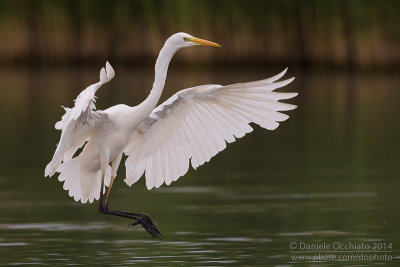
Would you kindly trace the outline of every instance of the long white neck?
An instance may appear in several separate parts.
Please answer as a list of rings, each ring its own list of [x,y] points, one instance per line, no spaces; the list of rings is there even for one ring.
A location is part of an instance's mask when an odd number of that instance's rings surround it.
[[[156,106],[159,100],[162,93],[164,87],[168,69],[169,64],[173,56],[178,49],[177,47],[172,45],[167,41],[162,48],[156,61],[155,70],[155,78],[152,89],[149,95],[138,107],[142,108],[143,113],[149,115]]]

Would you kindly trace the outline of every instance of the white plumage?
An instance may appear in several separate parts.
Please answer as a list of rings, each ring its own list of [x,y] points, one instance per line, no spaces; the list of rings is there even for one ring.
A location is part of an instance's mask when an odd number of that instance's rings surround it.
[[[104,84],[108,82],[114,77],[115,73],[111,66],[107,61],[106,68],[101,68],[100,75],[100,81],[88,87],[80,93],[75,101],[75,105],[72,109],[68,108],[64,108],[66,112],[60,121],[55,124],[55,128],[62,131],[61,137],[55,153],[52,160],[46,167],[45,172],[45,176],[52,176],[56,172],[60,172],[59,181],[64,181],[64,189],[69,191],[69,195],[77,201],[81,200],[83,202],[89,201],[93,202],[94,198],[98,199],[101,176],[101,171],[90,171],[85,166],[81,166],[81,157],[72,158],[76,151],[95,135],[97,131],[104,132],[109,128],[111,128],[111,124],[106,113],[95,110],[96,91]],[[106,185],[108,185],[111,177],[109,168],[107,168],[105,177],[106,181]]]
[[[268,130],[274,130],[279,126],[279,122],[286,120],[288,116],[280,112],[295,109],[294,105],[278,102],[293,97],[298,93],[281,93],[273,91],[288,84],[295,78],[278,81],[285,74],[286,70],[270,78],[258,81],[221,86],[213,84],[194,87],[179,91],[162,104],[155,108],[163,89],[169,62],[176,51],[183,47],[199,44],[218,46],[217,44],[198,39],[184,33],[177,33],[169,38],[162,49],[156,63],[154,84],[151,93],[140,105],[133,107],[118,105],[103,111],[95,109],[95,92],[114,77],[114,71],[109,63],[100,72],[100,81],[86,88],[77,98],[73,109],[65,108],[66,112],[60,121],[56,123],[56,128],[62,131],[60,141],[52,160],[46,167],[45,176],[50,176],[59,171],[59,180],[64,182],[64,189],[69,191],[69,195],[77,201],[92,202],[100,196],[101,182],[103,178],[105,186],[109,186],[115,177],[123,153],[127,154],[125,182],[130,186],[145,175],[147,189],[158,188],[164,183],[169,185],[187,172],[190,164],[195,168],[207,162],[216,154],[226,148],[226,143],[230,143],[252,131],[251,123],[255,123]],[[79,155],[73,157],[77,150],[87,143]]]
[[[294,105],[281,103],[277,100],[292,98],[298,93],[281,93],[273,92],[274,89],[284,86],[292,82],[294,78],[278,82],[273,82],[285,75],[285,71],[271,78],[254,82],[234,84],[226,86],[216,85],[204,85],[181,90],[155,109],[134,131],[124,151],[128,156],[125,164],[127,172],[125,181],[129,186],[136,182],[145,172],[147,189],[159,188],[164,182],[168,185],[182,176],[188,171],[190,161],[194,169],[208,161],[219,152],[226,148],[226,142],[230,143],[252,131],[252,127],[248,124],[253,122],[268,130],[273,130],[277,128],[280,122],[286,120],[288,116],[279,112],[294,109]]]

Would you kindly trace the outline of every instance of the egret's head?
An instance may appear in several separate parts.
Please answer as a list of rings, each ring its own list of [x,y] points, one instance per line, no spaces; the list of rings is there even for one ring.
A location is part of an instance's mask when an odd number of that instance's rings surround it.
[[[197,45],[206,45],[211,46],[220,47],[220,45],[216,43],[198,38],[192,36],[186,33],[180,32],[171,36],[167,41],[167,42],[171,42],[171,44],[180,48]]]

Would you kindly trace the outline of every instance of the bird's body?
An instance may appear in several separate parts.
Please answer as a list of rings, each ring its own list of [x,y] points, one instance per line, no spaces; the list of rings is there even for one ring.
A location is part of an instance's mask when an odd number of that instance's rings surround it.
[[[92,128],[87,135],[90,138],[79,155],[60,165],[60,170],[61,174],[59,178],[67,183],[71,179],[71,187],[64,188],[70,190],[70,196],[74,197],[76,201],[87,202],[92,202],[96,199],[99,199],[99,191],[101,179],[100,172],[102,169],[102,163],[105,170],[105,185],[109,186],[111,175],[109,163],[113,164],[115,177],[119,165],[119,161],[122,156],[123,150],[135,128],[143,121],[143,115],[138,112],[135,107],[120,104],[111,107],[103,111],[95,111],[102,115],[102,121]],[[67,175],[64,179],[63,172]],[[129,127],[127,127],[127,122],[129,122]]]
[[[253,130],[249,123],[253,122],[266,129],[273,130],[278,126],[280,121],[286,120],[289,116],[279,112],[296,108],[292,105],[278,102],[278,100],[292,98],[297,93],[278,93],[272,91],[290,83],[295,78],[276,82],[285,74],[286,70],[270,78],[258,81],[223,86],[213,84],[194,87],[179,91],[162,104],[156,108],[164,86],[168,67],[173,55],[180,48],[197,44],[219,46],[218,44],[196,38],[184,33],[177,33],[170,37],[161,50],[155,66],[155,80],[150,94],[140,105],[133,107],[121,104],[109,108],[103,111],[95,109],[95,92],[114,77],[114,71],[109,63],[100,71],[100,81],[90,86],[79,94],[72,109],[65,108],[66,112],[60,121],[56,124],[56,128],[62,131],[61,138],[52,160],[46,167],[45,176],[51,176],[59,172],[59,180],[64,182],[64,188],[75,201],[90,202],[103,197],[104,186],[109,187],[104,207],[100,200],[100,212],[134,219],[136,224],[142,224],[147,231],[155,237],[159,237],[160,233],[146,215],[126,212],[109,210],[107,205],[111,188],[123,154],[127,155],[125,181],[129,186],[136,182],[145,172],[147,188],[160,187],[164,182],[168,185],[187,172],[190,164],[195,168],[203,164],[226,147],[226,143],[232,142]],[[79,155],[74,156],[80,147],[84,147]]]

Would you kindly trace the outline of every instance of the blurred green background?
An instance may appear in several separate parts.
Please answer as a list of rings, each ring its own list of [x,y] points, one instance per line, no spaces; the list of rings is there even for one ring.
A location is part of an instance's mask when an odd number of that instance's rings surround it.
[[[241,62],[265,64],[269,65],[287,63],[304,66],[308,65],[350,67],[400,67],[400,51],[398,47],[400,36],[400,25],[398,17],[400,8],[400,1],[352,0],[330,1],[308,0],[301,1],[217,0],[192,1],[186,0],[138,0],[134,1],[122,0],[109,1],[99,0],[72,1],[68,0],[20,0],[14,1],[0,0],[0,64],[36,62],[57,63],[56,64],[102,62],[106,59],[133,64],[149,61],[153,62],[166,38],[175,32],[182,31],[221,43],[223,47],[219,53],[215,54],[206,49],[199,51],[185,51],[181,59],[211,63]]]

